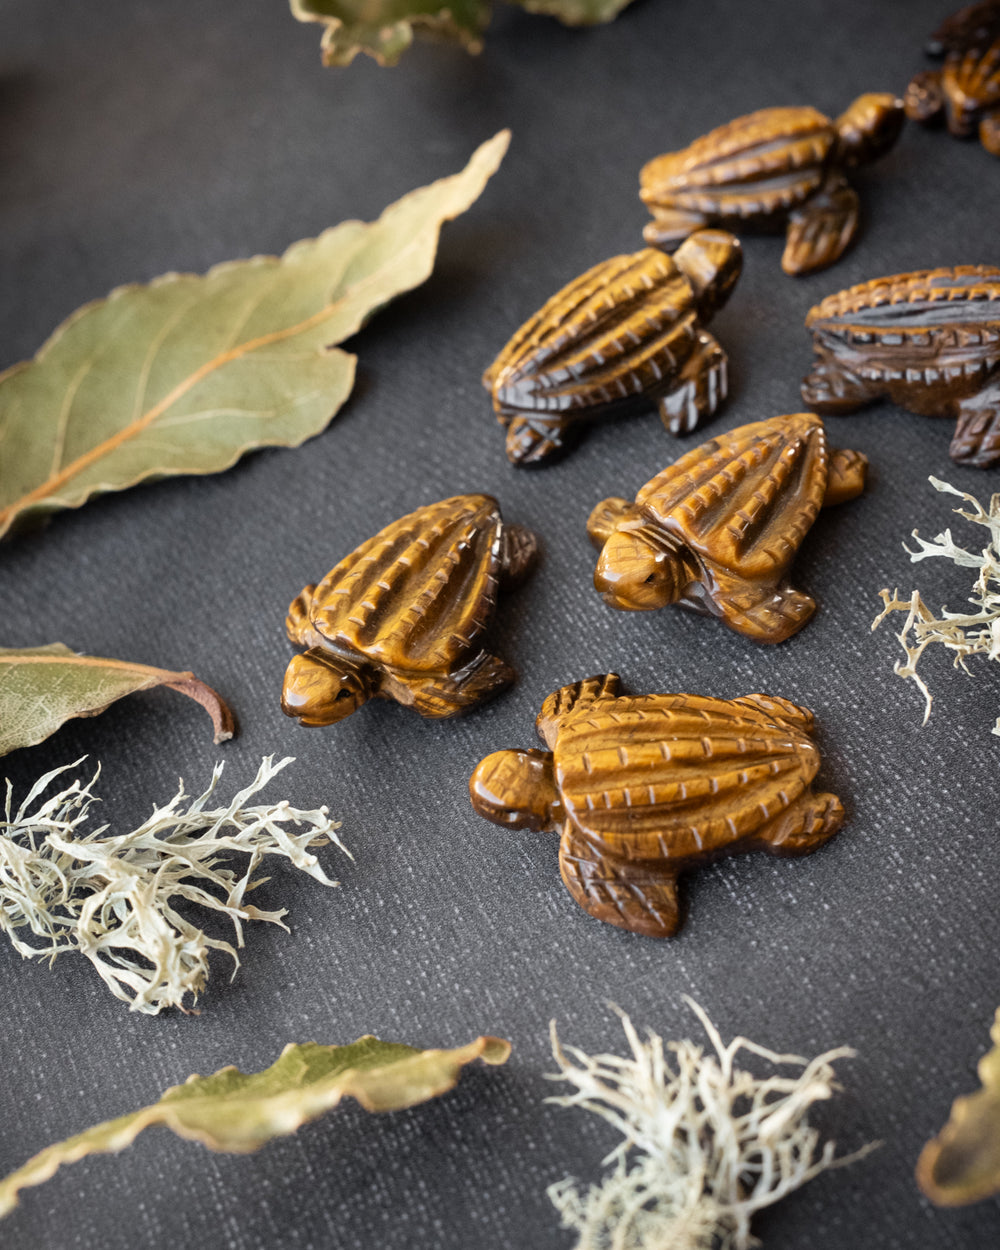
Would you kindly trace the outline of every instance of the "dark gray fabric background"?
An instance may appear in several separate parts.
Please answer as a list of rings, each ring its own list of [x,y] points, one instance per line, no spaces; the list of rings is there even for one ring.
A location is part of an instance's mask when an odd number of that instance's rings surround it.
[[[940,1213],[921,1200],[911,1176],[917,1152],[973,1077],[1000,994],[996,737],[1000,686],[983,660],[969,680],[929,653],[925,667],[939,700],[926,730],[918,693],[891,674],[898,650],[889,630],[869,634],[881,586],[922,587],[929,603],[960,606],[969,575],[936,561],[912,568],[900,544],[916,524],[929,536],[954,520],[928,473],[987,497],[999,478],[948,462],[949,425],[883,406],[830,424],[832,439],[871,458],[870,490],[860,501],[822,516],[801,552],[795,578],[822,606],[804,633],[777,649],[757,648],[710,621],[679,613],[614,614],[594,596],[584,521],[597,499],[631,492],[683,449],[650,414],[598,429],[560,466],[529,474],[510,468],[478,376],[520,322],[585,266],[642,244],[637,172],[645,160],[757,106],[808,102],[835,115],[863,90],[903,89],[948,1],[640,0],[611,27],[579,32],[502,7],[481,56],[420,44],[395,68],[321,69],[317,29],[295,23],[281,0],[4,4],[0,12],[0,364],[29,357],[64,316],[119,284],[284,247],[350,215],[369,219],[405,191],[460,168],[478,142],[509,124],[511,153],[477,206],[445,231],[435,276],[358,335],[359,386],[330,429],[300,450],[262,451],[217,477],[172,480],[94,502],[2,547],[4,645],[62,641],[79,650],[194,671],[229,697],[243,728],[237,740],[214,749],[201,709],[165,691],[132,698],[2,762],[20,792],[42,771],[86,753],[103,764],[104,817],[128,829],[183,778],[198,788],[221,757],[230,793],[269,752],[298,756],[271,793],[338,812],[357,863],[323,856],[344,887],[332,892],[279,864],[259,902],[289,908],[292,933],[252,926],[238,977],[219,959],[199,1016],[131,1016],[81,959],[29,965],[3,942],[1,1169],[6,1173],[48,1143],[147,1102],[192,1072],[267,1066],[288,1040],[347,1041],[366,1031],[422,1045],[454,1045],[491,1031],[515,1043],[507,1068],[471,1071],[455,1093],[420,1110],[374,1119],[352,1105],[249,1158],[217,1156],[156,1129],[125,1154],[77,1163],[26,1196],[1,1233],[10,1250],[170,1246],[504,1250],[569,1246],[543,1190],[568,1172],[592,1179],[616,1136],[595,1118],[545,1105],[549,1020],[586,1049],[621,1050],[624,1042],[609,999],[669,1038],[698,1033],[681,995],[694,994],[722,1029],[805,1055],[848,1042],[859,1057],[840,1066],[845,1090],[819,1117],[845,1149],[884,1140],[870,1160],[822,1178],[758,1220],[757,1231],[777,1250],[981,1248],[1000,1244],[998,1203]],[[632,689],[781,694],[816,710],[825,762],[819,782],[843,796],[850,817],[837,839],[808,860],[730,859],[689,879],[682,936],[656,943],[598,924],[575,906],[558,880],[556,838],[501,831],[471,813],[465,779],[487,751],[531,743],[540,700],[563,681],[614,668]],[[495,636],[522,676],[505,698],[457,723],[430,723],[383,703],[328,731],[302,731],[278,710],[288,600],[384,523],[419,505],[467,489],[494,492],[508,517],[539,531],[545,555],[535,578],[504,604]],[[940,134],[909,127],[889,158],[857,175],[865,222],[859,245],[834,269],[797,282],[780,274],[780,239],[747,237],[745,276],[713,327],[730,353],[733,394],[712,431],[796,409],[810,351],[802,317],[818,297],[870,276],[941,264],[996,262],[1000,162]]]

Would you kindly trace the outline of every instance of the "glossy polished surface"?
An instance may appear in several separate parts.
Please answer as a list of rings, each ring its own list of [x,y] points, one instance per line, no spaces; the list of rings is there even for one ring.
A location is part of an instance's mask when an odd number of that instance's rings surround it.
[[[672,259],[653,248],[601,262],[561,290],[516,332],[483,378],[499,421],[507,428],[507,456],[516,465],[536,464],[564,450],[586,421],[626,414],[638,407],[656,404],[665,427],[674,434],[690,431],[715,412],[727,394],[727,357],[717,341],[701,327],[726,301],[742,270],[740,242],[726,232],[705,230],[691,237]]]
[[[949,132],[956,137],[967,138],[977,134],[984,148],[995,156],[1000,156],[1000,5],[994,0],[987,0],[960,10],[945,21],[928,42],[926,50],[932,57],[947,53],[943,68],[939,71],[921,70],[911,81],[904,96],[907,116],[922,123],[946,122]]]
[[[755,849],[786,856],[809,854],[838,831],[845,815],[839,799],[831,794],[814,794],[811,785],[821,762],[812,738],[813,714],[784,699],[757,694],[729,700],[686,694],[622,695],[618,676],[612,673],[568,685],[546,698],[536,724],[548,751],[499,751],[481,761],[470,779],[470,796],[477,813],[501,825],[561,833],[559,860],[563,882],[576,902],[595,918],[649,937],[672,937],[682,925],[676,886],[680,874],[722,856]]]
[[[808,313],[805,325],[813,332],[815,364],[801,386],[804,401],[819,412],[837,415],[852,412],[873,401],[886,398],[916,414],[945,417],[958,421],[949,450],[953,461],[985,469],[1000,461],[1000,268],[981,265],[925,270],[874,279],[828,297]]]
[[[762,643],[779,643],[801,629],[816,609],[812,598],[793,589],[787,579],[792,561],[820,508],[854,499],[863,490],[867,460],[860,452],[828,449],[822,421],[812,413],[798,413],[741,426],[696,448],[654,477],[638,492],[634,504],[613,497],[596,506],[588,522],[588,534],[601,551],[593,583],[611,607],[628,611],[650,610],[676,603],[719,617],[729,629]]]
[[[766,108],[733,120],[678,151],[669,152],[647,163],[640,172],[641,196],[655,218],[643,231],[647,243],[671,250],[695,230],[714,222],[735,227],[788,228],[782,267],[790,275],[803,274],[833,264],[853,240],[858,228],[859,200],[843,171],[878,159],[893,147],[904,122],[903,104],[891,94],[861,95],[835,122],[811,107]]]
[[[306,586],[289,608],[285,627],[291,642],[307,649],[288,664],[282,694],[282,711],[310,727],[337,723],[373,697],[390,698],[432,719],[453,716],[495,696],[516,678],[513,669],[480,647],[480,637],[492,621],[500,588],[520,581],[534,563],[537,553],[535,536],[520,526],[503,527],[497,502],[487,495],[465,495],[428,505],[390,524],[340,562],[319,584]]]

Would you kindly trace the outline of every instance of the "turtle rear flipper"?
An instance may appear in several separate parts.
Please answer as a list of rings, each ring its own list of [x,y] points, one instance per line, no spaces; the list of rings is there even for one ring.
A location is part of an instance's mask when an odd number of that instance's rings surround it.
[[[291,604],[286,617],[286,632],[289,639],[294,645],[308,648],[317,645],[318,639],[311,622],[311,615],[316,587],[314,583],[305,587]]]
[[[835,506],[858,497],[864,491],[868,461],[864,454],[850,449],[837,449],[830,452],[828,464],[828,474],[826,488],[822,503],[823,507]]]
[[[532,570],[537,560],[538,552],[538,538],[529,528],[519,524],[511,524],[503,528],[501,542],[501,576],[503,588],[510,588],[520,583]]]
[[[569,828],[563,834],[560,846],[560,868],[562,879],[573,899],[589,914],[596,918],[644,936],[660,938],[674,936],[680,925],[676,871],[664,871],[661,866],[647,861],[630,862],[596,847],[586,838]]]
[[[754,844],[773,855],[794,856],[808,854],[829,840],[841,827],[845,815],[843,805],[837,796],[827,793],[816,795],[807,790],[787,808],[760,829],[755,836]]]
[[[512,418],[507,429],[506,448],[508,458],[514,465],[526,465],[538,463],[565,450],[570,423],[563,418],[519,415]]]
[[[776,644],[786,640],[804,626],[814,613],[816,605],[811,597],[788,586],[762,585],[733,578],[724,571],[713,568],[712,590],[705,594],[713,606],[711,610],[732,630],[761,643]]]
[[[614,672],[596,676],[566,685],[548,696],[544,701],[536,721],[536,729],[541,739],[553,750],[560,723],[570,712],[586,711],[588,707],[600,699],[613,699],[619,695],[621,682],[619,675]]]
[[[956,462],[983,468],[991,467],[1000,460],[1000,395],[992,394],[984,404],[982,395],[975,396],[959,405],[958,423],[949,449],[950,455]]]
[[[456,673],[444,675],[412,675],[386,669],[383,691],[405,706],[412,707],[426,718],[445,718],[458,715],[498,694],[516,679],[516,672],[502,660],[485,652],[481,652]]]
[[[709,225],[709,219],[700,213],[673,209],[662,209],[650,206],[655,219],[645,226],[643,232],[644,241],[649,245],[668,252],[673,252],[694,232]]]
[[[693,431],[716,411],[726,397],[728,388],[726,354],[712,335],[704,331],[698,331],[697,344],[679,372],[675,386],[659,399],[658,408],[662,422],[671,434],[676,435]]]
[[[790,213],[782,265],[784,272],[791,275],[799,275],[827,267],[837,261],[853,240],[858,228],[860,203],[857,194],[842,177],[836,176],[829,180],[825,187],[803,205]]]

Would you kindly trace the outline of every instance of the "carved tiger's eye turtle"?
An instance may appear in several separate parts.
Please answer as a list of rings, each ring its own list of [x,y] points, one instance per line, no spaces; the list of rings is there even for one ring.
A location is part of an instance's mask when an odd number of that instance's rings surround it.
[[[691,430],[715,411],[727,394],[726,355],[716,340],[702,328],[727,299],[742,269],[739,240],[724,231],[703,231],[692,236],[672,259],[653,248],[609,259],[592,268],[555,295],[518,330],[483,377],[500,423],[507,427],[506,454],[515,465],[536,464],[560,451],[591,419],[622,415],[648,404],[655,404],[667,429],[675,434]]]
[[[948,17],[924,45],[928,56],[939,57],[950,51],[961,51],[971,47],[984,47],[1000,36],[1000,0],[981,0],[964,7]]]
[[[577,904],[596,918],[653,938],[671,936],[681,926],[676,889],[679,874],[719,856],[758,849],[777,855],[803,855],[819,847],[838,830],[844,817],[841,802],[831,794],[814,794],[810,785],[819,767],[819,753],[812,740],[813,714],[784,699],[757,694],[730,700],[684,694],[621,695],[616,673],[567,685],[547,698],[535,723],[547,750],[505,750],[490,755],[478,765],[470,781],[471,800],[478,814],[507,827],[559,832],[561,877]]]
[[[712,223],[741,227],[788,228],[782,267],[787,274],[802,274],[834,263],[853,240],[858,226],[859,202],[843,171],[879,158],[893,146],[905,121],[902,102],[890,94],[866,94],[858,98],[835,122],[811,107],[766,108],[736,119],[691,143],[687,148],[656,157],[641,170],[641,195],[655,219],[643,230],[647,243],[671,250],[694,231]]]
[[[530,570],[536,555],[536,537],[521,525],[504,526],[496,500],[475,494],[454,497],[422,508],[390,524],[347,556],[317,586],[307,586],[290,606],[285,626],[292,643],[308,649],[288,663],[282,695],[282,710],[307,726],[329,725],[345,718],[371,697],[391,698],[427,717],[450,717],[497,694],[514,680],[514,670],[481,647],[480,638],[492,620],[499,590],[517,582]]]
[[[958,419],[949,454],[959,463],[988,468],[1000,460],[1000,268],[989,266],[963,266],[914,272],[874,279],[829,296],[808,312],[806,324],[813,334],[816,362],[801,386],[805,403],[822,413],[843,415],[884,397],[914,413]]]
[[[924,123],[933,123],[943,117],[951,134],[963,138],[977,134],[984,148],[994,156],[1000,156],[1000,29],[990,44],[949,51],[941,71],[920,71],[911,81],[905,95],[906,112],[911,119]]]
[[[810,413],[798,413],[746,425],[704,443],[661,472],[639,491],[633,504],[619,498],[606,499],[593,510],[587,527],[592,541],[602,549],[594,575],[595,587],[613,608],[643,612],[676,603],[719,617],[729,628],[760,643],[779,643],[804,626],[816,608],[813,599],[789,586],[787,576],[796,553],[820,508],[852,499],[863,490],[867,459],[856,451],[828,449],[821,419]]]

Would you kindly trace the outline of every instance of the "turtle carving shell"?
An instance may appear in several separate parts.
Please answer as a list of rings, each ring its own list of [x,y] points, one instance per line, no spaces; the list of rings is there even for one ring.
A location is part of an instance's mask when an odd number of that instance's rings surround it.
[[[879,158],[895,144],[904,120],[903,103],[890,94],[870,93],[860,97],[835,121],[809,106],[765,108],[730,121],[680,149],[649,160],[640,173],[640,196],[654,217],[644,230],[646,242],[670,251],[694,231],[710,224],[787,229],[782,267],[789,275],[806,273],[834,263],[853,240],[859,224],[859,200],[844,174],[853,167]]]
[[[811,712],[784,699],[758,694],[730,700],[690,694],[622,695],[617,674],[605,674],[566,686],[545,699],[536,726],[548,750],[508,750],[494,753],[479,763],[469,783],[476,812],[502,826],[560,832],[560,868],[563,881],[576,903],[596,918],[647,936],[672,936],[681,924],[676,885],[680,874],[720,856],[758,849],[777,855],[803,855],[819,847],[841,827],[844,808],[833,794],[813,794],[812,783],[820,765]]]
[[[461,495],[425,506],[389,525],[341,560],[317,586],[307,586],[290,607],[285,627],[292,642],[308,649],[288,665],[282,708],[308,725],[334,723],[370,697],[390,697],[428,716],[449,716],[493,695],[513,680],[513,670],[481,649],[481,636],[491,623],[502,585],[517,581],[533,564],[536,545],[533,534],[519,526],[504,527],[497,502],[487,495]]]
[[[926,270],[874,279],[830,296],[810,311],[805,322],[813,335],[816,363],[801,387],[804,400],[818,412],[845,414],[884,397],[917,414],[949,417],[957,421],[950,454],[958,462],[986,468],[1000,461],[1000,268],[981,265]]]
[[[702,326],[726,299],[742,268],[739,241],[724,231],[702,231],[673,259],[655,248],[612,258],[596,265],[557,293],[515,333],[483,377],[500,423],[507,427],[507,455],[514,464],[536,464],[560,451],[593,419],[620,415],[653,403],[672,434],[692,429],[722,404],[727,388],[725,353]]]

